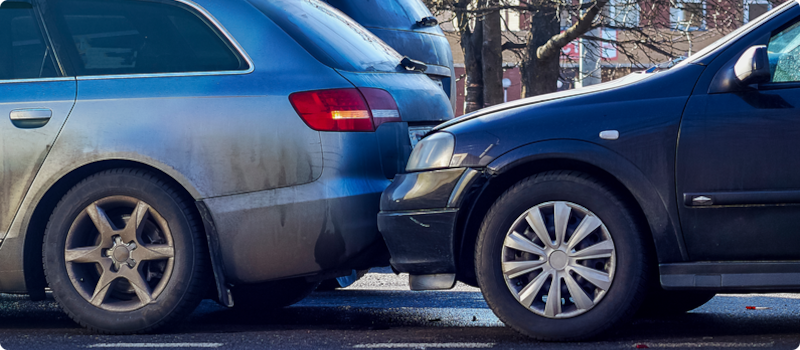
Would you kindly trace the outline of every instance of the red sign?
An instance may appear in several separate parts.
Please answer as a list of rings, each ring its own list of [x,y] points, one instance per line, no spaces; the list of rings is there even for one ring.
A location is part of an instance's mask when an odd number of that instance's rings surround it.
[[[579,41],[575,40],[562,47],[561,52],[562,58],[567,58],[571,60],[580,60]],[[601,53],[601,57],[606,60],[617,60],[617,54],[616,45],[613,43],[605,42],[601,42],[600,47]],[[617,37],[616,30],[607,29],[603,29],[601,34],[603,39],[616,41]]]

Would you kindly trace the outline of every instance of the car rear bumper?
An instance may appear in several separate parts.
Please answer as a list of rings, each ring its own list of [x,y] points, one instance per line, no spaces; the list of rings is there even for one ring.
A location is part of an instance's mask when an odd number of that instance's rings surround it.
[[[474,169],[459,168],[398,175],[393,182],[383,193],[381,200],[381,211],[378,216],[378,227],[383,236],[391,255],[391,264],[396,270],[413,275],[429,275],[452,274],[453,278],[456,272],[455,245],[457,221],[461,211],[460,207],[469,190],[479,179],[480,172]]]

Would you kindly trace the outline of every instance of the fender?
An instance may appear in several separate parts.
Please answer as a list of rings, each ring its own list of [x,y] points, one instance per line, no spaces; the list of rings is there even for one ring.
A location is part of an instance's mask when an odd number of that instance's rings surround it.
[[[519,166],[539,162],[545,162],[557,160],[567,160],[586,164],[600,169],[614,178],[629,191],[643,212],[651,230],[658,257],[659,263],[687,261],[688,258],[680,228],[674,196],[674,183],[665,185],[673,191],[659,192],[656,186],[630,161],[610,149],[594,143],[577,140],[559,139],[561,140],[549,140],[532,143],[516,148],[498,157],[488,164],[487,171],[490,175],[495,176],[505,173]]]
[[[34,300],[42,299],[44,295],[44,278],[41,261],[41,234],[27,235],[31,230],[43,232],[49,217],[49,212],[42,212],[42,206],[53,208],[65,193],[78,182],[90,174],[110,168],[138,166],[152,169],[172,179],[196,200],[202,198],[202,192],[195,187],[184,177],[173,168],[154,159],[147,158],[140,155],[133,157],[128,154],[107,154],[102,156],[88,157],[70,162],[68,167],[61,167],[46,160],[35,177],[17,212],[8,231],[0,242],[0,291],[16,293],[29,293]]]

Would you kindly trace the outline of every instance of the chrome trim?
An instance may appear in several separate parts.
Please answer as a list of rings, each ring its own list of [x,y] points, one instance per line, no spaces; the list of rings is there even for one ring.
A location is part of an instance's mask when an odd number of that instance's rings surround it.
[[[26,83],[43,82],[66,81],[74,81],[77,79],[73,76],[69,77],[65,77],[47,78],[36,78],[18,79],[14,79],[0,80],[0,84],[17,83]]]
[[[173,77],[180,76],[203,76],[226,75],[240,75],[252,73],[253,69],[248,70],[232,71],[219,71],[197,72],[158,73],[136,73],[130,74],[108,75],[97,75],[77,76],[78,81],[92,80],[113,79],[149,78]]]
[[[221,75],[230,75],[251,74],[255,69],[255,65],[251,58],[238,42],[214,16],[199,5],[189,0],[171,0],[186,5],[193,9],[206,18],[231,43],[240,56],[244,58],[249,67],[248,69],[244,70],[213,71],[201,72],[186,72],[164,73],[141,73],[110,75],[89,75],[76,77],[78,81],[87,80],[116,79],[141,78],[175,77],[176,76],[198,76]]]
[[[50,119],[52,116],[52,110],[47,108],[29,108],[27,109],[15,109],[10,112],[9,117],[12,121],[24,121],[31,120]]]
[[[193,8],[199,12],[212,22],[223,35],[233,44],[236,49],[244,58],[249,65],[249,69],[241,71],[234,71],[237,72],[242,72],[239,74],[246,74],[250,73],[254,71],[254,64],[252,60],[245,50],[241,46],[238,42],[227,30],[213,15],[197,4],[189,0],[173,0],[178,2],[183,3]]]

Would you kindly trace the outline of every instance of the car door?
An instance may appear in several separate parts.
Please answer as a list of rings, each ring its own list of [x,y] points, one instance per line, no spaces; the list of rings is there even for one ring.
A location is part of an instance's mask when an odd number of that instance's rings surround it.
[[[0,183],[0,236],[4,236],[24,196],[70,111],[74,103],[76,94],[76,83],[74,78],[66,77],[53,53],[52,46],[46,35],[37,6],[30,2],[13,0],[0,2],[0,157],[0,173],[2,177]]]
[[[760,261],[795,260],[800,257],[800,126],[800,22],[797,17],[800,12],[797,7],[789,11],[790,21],[777,17],[741,40],[716,59],[734,63],[744,49],[754,45],[766,45],[770,57],[771,81],[732,92],[708,93],[708,86],[698,85],[686,108],[681,125],[677,154],[677,191],[682,228],[689,257],[694,261]]]

